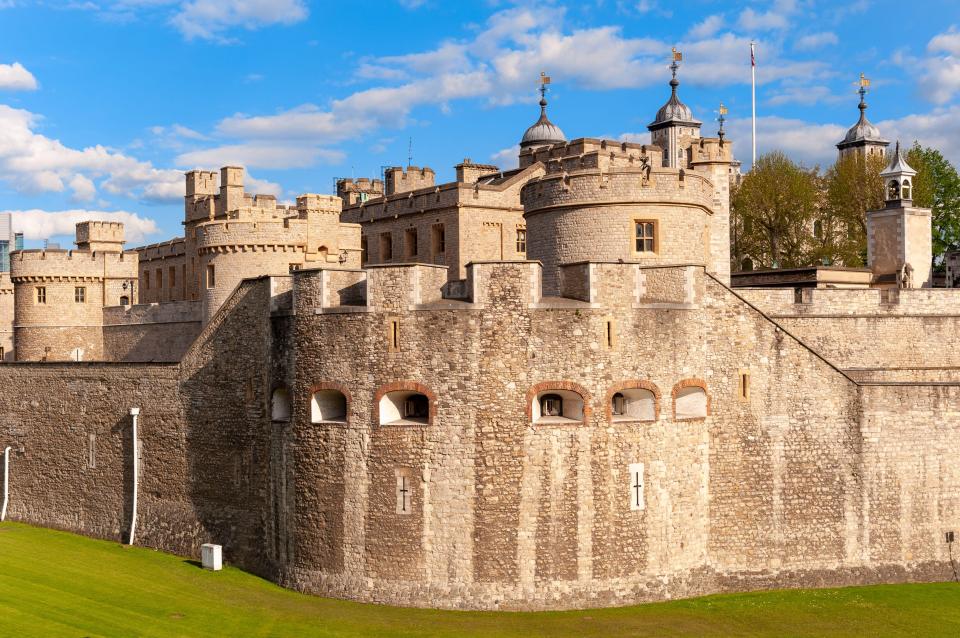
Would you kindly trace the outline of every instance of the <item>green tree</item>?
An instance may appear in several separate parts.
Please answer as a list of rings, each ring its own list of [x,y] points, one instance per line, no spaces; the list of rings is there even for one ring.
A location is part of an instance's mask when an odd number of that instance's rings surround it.
[[[829,263],[851,267],[863,266],[866,262],[866,211],[882,209],[884,205],[883,183],[879,175],[887,163],[882,155],[866,156],[856,153],[839,159],[823,176],[823,195],[819,219],[822,230],[815,239],[814,261],[821,263]]]
[[[933,267],[939,270],[944,269],[944,256],[947,251],[960,249],[960,177],[950,162],[937,149],[922,147],[916,140],[905,158],[909,165],[917,172],[913,187],[913,202],[915,206],[932,209]]]
[[[818,215],[819,183],[816,169],[810,170],[794,163],[781,152],[775,151],[759,157],[755,165],[734,191],[731,202],[734,242],[733,258],[735,270],[740,270],[745,260],[749,259],[753,267],[801,267],[809,265],[814,251],[812,229]]]

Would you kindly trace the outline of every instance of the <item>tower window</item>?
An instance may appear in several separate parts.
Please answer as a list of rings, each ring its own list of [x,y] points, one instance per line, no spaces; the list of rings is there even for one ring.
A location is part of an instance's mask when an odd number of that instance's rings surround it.
[[[176,282],[176,268],[172,266],[169,269],[169,287],[174,289]]]
[[[385,262],[391,260],[393,256],[392,245],[392,237],[390,233],[383,233],[380,237],[380,261]]]
[[[656,221],[638,220],[635,223],[635,251],[638,252],[652,253],[656,251]]]
[[[75,287],[75,303],[86,303],[86,287]]]
[[[432,240],[431,238],[433,256],[436,256],[445,254],[445,229],[443,224],[435,224],[432,228]]]
[[[361,264],[366,264],[368,259],[367,237],[361,237]]]
[[[206,269],[207,279],[206,285],[208,289],[214,288],[216,284],[215,267],[213,264],[209,264]]]
[[[163,289],[163,270],[159,267],[156,271],[156,284],[158,289]]]
[[[822,221],[816,220],[813,226],[813,234],[815,238],[819,239],[823,239],[823,228]]]
[[[405,231],[404,244],[405,256],[406,258],[415,257],[418,255],[418,233],[416,228],[410,228]]]
[[[526,228],[518,228],[516,232],[516,250],[518,253],[525,254],[527,250],[526,232]]]
[[[149,290],[150,288],[150,273],[147,271],[145,271],[143,277],[143,286],[145,290]]]
[[[36,287],[36,298],[38,304],[46,304],[47,298],[46,291],[46,287]]]
[[[901,188],[902,195],[902,199],[911,199],[911,185],[909,179],[904,179],[902,185],[902,190]]]

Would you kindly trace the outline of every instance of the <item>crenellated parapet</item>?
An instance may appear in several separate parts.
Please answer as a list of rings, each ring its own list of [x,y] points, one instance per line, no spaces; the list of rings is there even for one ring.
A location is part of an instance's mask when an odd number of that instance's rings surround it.
[[[136,278],[137,272],[138,257],[136,252],[96,252],[60,250],[22,250],[11,255],[11,278],[14,283],[35,282],[96,281],[119,278]]]

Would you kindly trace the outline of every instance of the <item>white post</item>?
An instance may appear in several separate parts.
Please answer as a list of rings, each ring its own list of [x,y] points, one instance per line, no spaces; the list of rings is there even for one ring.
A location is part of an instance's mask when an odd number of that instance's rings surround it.
[[[8,505],[9,485],[9,454],[11,449],[8,445],[4,450],[4,473],[2,509],[0,509],[0,522],[5,520]]]
[[[132,418],[132,437],[133,471],[132,494],[132,506],[130,528],[128,542],[129,546],[134,544],[137,515],[138,481],[139,469],[138,439],[137,432],[138,419],[140,412],[140,408],[130,408],[129,413]]]
[[[751,65],[752,87],[752,158],[751,171],[755,165],[757,152],[756,149],[756,77],[755,48],[755,44],[751,41]]]

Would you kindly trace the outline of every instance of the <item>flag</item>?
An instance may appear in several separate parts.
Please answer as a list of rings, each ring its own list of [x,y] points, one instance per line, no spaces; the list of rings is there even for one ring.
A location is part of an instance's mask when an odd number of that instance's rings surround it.
[[[673,61],[682,61],[682,52],[676,50],[676,48],[672,48],[672,57]]]
[[[751,55],[751,66],[754,67],[756,66],[755,59],[754,43],[751,43],[750,47],[752,48],[750,49]]]
[[[722,116],[727,114],[728,110],[726,106],[724,106],[721,102],[719,109],[719,114]]]
[[[865,77],[863,73],[861,73],[860,76],[860,82],[859,82],[861,87],[866,88],[870,86],[870,81],[869,79]]]
[[[539,83],[543,85],[550,84],[551,82],[551,78],[544,73],[546,72],[541,72],[540,76]]]

